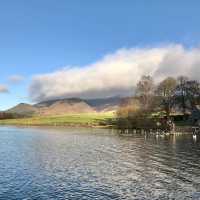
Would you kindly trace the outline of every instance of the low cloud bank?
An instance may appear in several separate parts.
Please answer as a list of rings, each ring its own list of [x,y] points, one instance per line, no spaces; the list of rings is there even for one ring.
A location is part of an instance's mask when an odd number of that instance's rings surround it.
[[[132,94],[138,81],[142,75],[152,75],[157,82],[167,76],[172,76],[185,75],[199,80],[200,68],[200,49],[196,48],[190,49],[186,49],[181,45],[172,45],[150,48],[141,48],[121,49],[112,54],[107,55],[102,59],[90,65],[79,67],[67,67],[51,73],[34,76],[29,89],[30,97],[33,101],[41,101],[58,98],[69,97],[95,98],[119,95],[128,95]]]

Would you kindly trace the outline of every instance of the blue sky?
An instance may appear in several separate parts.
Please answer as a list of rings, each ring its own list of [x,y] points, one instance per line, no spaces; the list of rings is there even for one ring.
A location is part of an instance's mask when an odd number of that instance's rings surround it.
[[[187,1],[181,0],[170,0],[166,1],[156,0],[149,1],[137,0],[61,0],[5,0],[0,2],[0,53],[1,57],[0,62],[0,84],[6,85],[9,89],[9,93],[0,93],[1,102],[0,107],[1,110],[12,106],[20,102],[32,102],[28,96],[28,88],[31,82],[32,77],[38,74],[44,74],[56,71],[65,66],[86,66],[91,63],[94,63],[106,55],[112,53],[121,48],[137,48],[148,47],[167,44],[180,44],[187,48],[198,47],[200,40],[200,14],[199,10],[200,4],[198,0]],[[14,84],[8,81],[9,77],[15,75],[19,75],[24,77],[23,81]]]

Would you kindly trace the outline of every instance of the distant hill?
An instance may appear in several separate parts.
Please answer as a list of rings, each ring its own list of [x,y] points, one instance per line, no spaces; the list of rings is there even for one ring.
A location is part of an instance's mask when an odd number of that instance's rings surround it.
[[[36,113],[38,109],[36,108],[32,105],[24,103],[21,103],[17,105],[12,108],[11,108],[5,111],[8,113],[20,114],[21,115],[30,116]]]
[[[6,112],[29,116],[30,115],[61,115],[69,113],[85,113],[106,112],[115,112],[121,102],[122,98],[118,97],[113,97],[111,98],[91,99],[90,99],[68,98],[64,99],[51,100],[42,102],[32,105],[23,103],[19,104],[12,108],[6,111]]]
[[[38,104],[34,105],[37,108],[40,115],[60,115],[68,113],[88,113],[97,112],[91,106],[87,104],[84,100],[78,99],[72,98],[74,99],[66,99],[50,101],[42,102]]]

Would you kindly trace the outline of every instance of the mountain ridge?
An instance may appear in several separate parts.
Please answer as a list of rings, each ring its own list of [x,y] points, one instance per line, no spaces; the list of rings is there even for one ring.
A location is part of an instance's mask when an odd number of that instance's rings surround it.
[[[71,113],[89,113],[110,112],[115,112],[120,104],[123,98],[121,97],[110,97],[108,98],[84,99],[78,98],[68,98],[58,99],[40,102],[35,104],[21,103],[5,111],[5,112],[19,114],[27,116],[36,115],[46,116],[51,115],[61,115]]]

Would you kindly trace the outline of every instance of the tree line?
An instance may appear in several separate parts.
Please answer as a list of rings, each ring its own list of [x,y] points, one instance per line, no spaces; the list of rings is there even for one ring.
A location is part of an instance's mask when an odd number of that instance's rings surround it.
[[[190,115],[195,111],[199,111],[198,107],[200,104],[200,85],[199,81],[190,79],[184,76],[180,76],[177,78],[172,77],[168,77],[162,80],[156,84],[151,76],[142,76],[137,85],[135,89],[135,93],[133,97],[126,99],[121,105],[117,112],[117,123],[119,127],[130,128],[156,128],[160,124],[161,127],[166,128],[167,124],[173,119],[172,114],[175,116],[180,114],[185,122],[188,115]],[[195,119],[195,123],[198,119]]]
[[[0,112],[0,120],[9,119],[10,119],[22,118],[27,117],[21,114],[14,113],[4,112]]]

